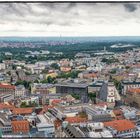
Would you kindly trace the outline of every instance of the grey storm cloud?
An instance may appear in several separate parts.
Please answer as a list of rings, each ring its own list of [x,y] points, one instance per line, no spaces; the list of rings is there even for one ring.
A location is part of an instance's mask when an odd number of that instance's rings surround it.
[[[79,3],[71,2],[69,3],[4,3],[6,4],[1,3],[0,6],[0,17],[1,19],[10,20],[15,20],[15,16],[16,16],[16,20],[19,21],[31,23],[40,23],[49,25],[53,24],[64,25],[71,25],[70,21],[71,22],[75,23],[74,21],[76,17],[80,17],[83,15],[79,12],[78,11],[79,9],[84,12],[87,12],[87,16],[90,15],[88,16],[92,15],[92,12],[96,12],[96,5],[97,7],[97,4],[100,10],[100,5],[104,5],[103,4],[89,3]],[[137,4],[133,4],[128,3],[124,4],[124,8],[129,12],[134,12],[138,8]],[[36,10],[36,6],[37,7],[41,9],[41,12]],[[36,17],[36,21],[32,19],[32,17]],[[42,16],[42,17],[45,17],[41,19],[38,18]],[[29,16],[31,16],[30,18],[26,18]],[[58,17],[59,19],[59,20],[55,18]],[[113,4],[116,5],[118,4]],[[71,19],[73,18],[74,20]],[[81,22],[76,22],[79,23]],[[84,10],[83,8],[84,6]]]
[[[72,12],[70,11],[78,5],[75,3],[71,3],[73,2],[69,3],[41,3],[37,4],[38,6],[39,7],[44,9],[44,11],[45,13],[45,10],[49,10],[50,13],[55,11],[60,12],[66,12],[64,13]]]
[[[62,30],[59,28],[65,28],[66,31],[62,31],[65,32],[70,32],[69,30],[75,31],[76,26],[77,28],[79,27],[78,31],[81,32],[80,29],[83,30],[87,30],[87,32],[92,32],[89,30],[99,30],[101,29],[97,29],[97,25],[98,26],[102,27],[102,32],[108,26],[111,28],[115,27],[114,32],[118,32],[117,31],[116,25],[121,26],[120,30],[124,29],[122,27],[126,28],[125,24],[129,23],[129,21],[133,22],[134,24],[139,23],[140,23],[140,14],[139,16],[140,8],[140,4],[138,3],[97,3],[99,2],[93,3],[87,3],[69,2],[65,2],[61,3],[57,2],[35,3],[18,3],[14,2],[16,3],[0,3],[0,31],[11,31],[16,32],[21,30],[21,32],[28,30],[40,32],[39,31],[47,30],[47,29],[51,32],[55,32],[55,30]]]
[[[15,15],[15,16],[19,17],[23,17],[27,15],[27,14],[31,14],[32,12],[32,7],[25,3],[20,4],[22,3],[17,4],[19,3],[7,3],[5,4],[0,4],[0,16],[1,18]]]
[[[129,12],[135,12],[133,11],[137,10],[137,8],[138,8],[136,4],[124,4],[125,9]]]
[[[7,3],[5,4],[0,4],[0,18],[7,21],[13,21],[16,19],[17,22],[25,22],[37,24],[45,24],[49,25],[53,24],[64,25],[62,26],[69,25],[70,27],[71,23],[73,14],[78,16],[78,12],[76,10],[72,11],[71,11],[76,5],[76,3],[39,3],[34,3],[36,4],[30,3]],[[37,7],[41,9],[41,13],[40,11],[36,11],[36,7]],[[60,20],[56,19],[56,17],[59,12],[59,19]],[[36,17],[36,20],[32,19],[32,17]],[[39,17],[44,17],[41,19],[39,19]],[[63,17],[68,18],[64,20]],[[30,18],[26,18],[29,16],[31,16]],[[69,18],[70,19],[69,21],[67,20]],[[60,19],[60,15],[62,15],[61,17]]]

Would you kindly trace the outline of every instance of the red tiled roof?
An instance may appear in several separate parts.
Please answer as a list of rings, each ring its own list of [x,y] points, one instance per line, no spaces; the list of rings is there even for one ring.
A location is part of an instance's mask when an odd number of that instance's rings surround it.
[[[11,89],[15,89],[15,86],[12,85],[0,84],[0,88],[6,88]]]
[[[52,104],[53,105],[59,103],[63,100],[60,99],[55,99],[51,102]]]
[[[140,88],[132,88],[128,90],[128,92],[135,93],[140,93]]]
[[[114,115],[115,113],[116,119],[120,120],[124,119],[123,112],[119,109],[115,109],[117,110],[113,110]]]
[[[0,103],[0,110],[7,109],[13,110],[15,108],[14,105],[10,105],[2,103]]]
[[[115,120],[107,122],[104,122],[104,124],[107,128],[109,126],[117,130],[118,131],[125,131],[130,129],[134,129],[135,127],[135,125],[132,121],[124,119],[122,120]]]
[[[64,120],[67,121],[70,123],[78,123],[87,121],[87,119],[86,118],[82,118],[77,116],[75,117],[68,117]]]
[[[86,78],[93,78],[97,77],[97,74],[95,73],[87,73],[83,74],[83,77]]]
[[[29,132],[29,128],[30,130],[29,126],[29,122],[26,120],[21,120],[19,121],[11,121],[11,124],[13,133],[17,133],[21,132],[25,133]]]
[[[14,113],[12,114],[31,114],[33,112],[33,108],[14,108],[12,112]]]
[[[12,126],[13,125],[16,125],[20,123],[21,124],[28,124],[30,123],[26,120],[18,120],[14,121],[11,121]]]
[[[43,114],[49,110],[47,109],[53,108],[55,106],[47,105],[49,106],[45,105],[47,106],[43,106],[43,108],[39,114]]]

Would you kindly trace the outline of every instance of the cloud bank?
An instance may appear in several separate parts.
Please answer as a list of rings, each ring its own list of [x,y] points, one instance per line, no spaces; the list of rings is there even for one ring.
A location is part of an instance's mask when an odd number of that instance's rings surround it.
[[[138,3],[71,3],[65,3],[0,3],[0,36],[61,36],[117,36],[135,36],[140,35],[140,4]]]

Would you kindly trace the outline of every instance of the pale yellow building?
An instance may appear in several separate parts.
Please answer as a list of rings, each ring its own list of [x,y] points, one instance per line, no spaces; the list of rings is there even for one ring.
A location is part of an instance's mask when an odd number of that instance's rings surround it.
[[[50,75],[50,77],[55,78],[59,75],[55,72],[51,72],[51,73],[46,74],[46,80]]]

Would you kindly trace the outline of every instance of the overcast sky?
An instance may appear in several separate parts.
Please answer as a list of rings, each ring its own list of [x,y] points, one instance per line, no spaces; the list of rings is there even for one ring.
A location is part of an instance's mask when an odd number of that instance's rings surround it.
[[[0,3],[0,36],[61,36],[117,36],[140,36],[140,3]]]

